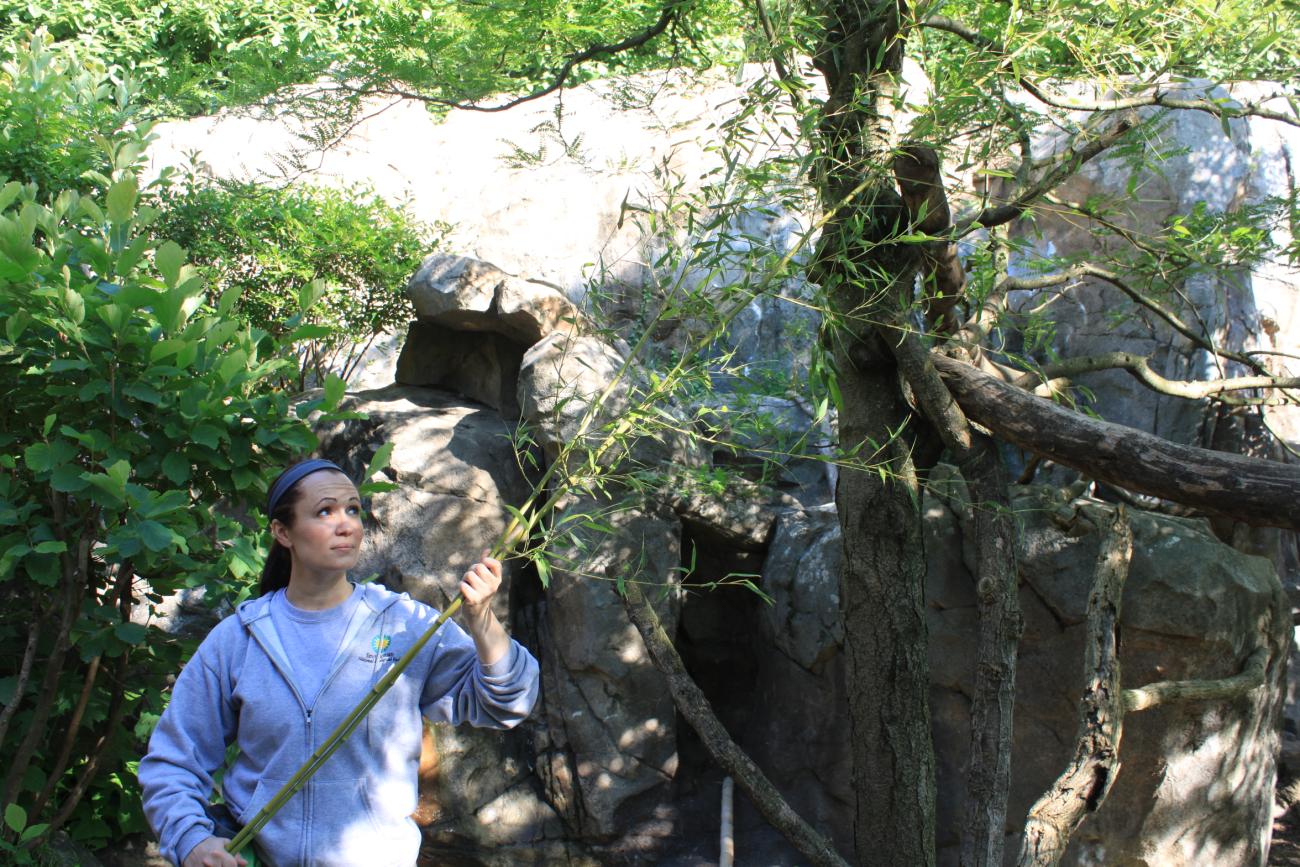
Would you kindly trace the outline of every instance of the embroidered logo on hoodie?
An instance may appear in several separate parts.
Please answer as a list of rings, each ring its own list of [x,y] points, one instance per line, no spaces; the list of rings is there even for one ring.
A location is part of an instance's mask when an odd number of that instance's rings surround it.
[[[388,650],[391,642],[391,636],[383,634],[377,634],[372,639],[370,643],[371,652],[361,655],[360,660],[365,663],[373,665],[377,660],[381,663],[389,663],[395,661],[396,655]]]

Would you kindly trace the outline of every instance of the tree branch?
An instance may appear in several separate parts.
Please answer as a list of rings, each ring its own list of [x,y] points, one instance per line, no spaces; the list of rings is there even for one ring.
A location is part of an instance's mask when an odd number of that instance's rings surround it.
[[[1115,369],[1125,370],[1153,391],[1186,399],[1212,398],[1231,405],[1282,405],[1300,402],[1300,398],[1287,396],[1275,398],[1232,398],[1223,396],[1223,392],[1251,389],[1300,389],[1300,377],[1253,376],[1203,381],[1184,381],[1168,379],[1151,369],[1148,357],[1126,352],[1112,352],[1093,356],[1076,357],[1045,365],[1012,381],[1012,385],[1030,390],[1039,382],[1049,382],[1056,378],[1076,376],[1083,373]]]
[[[0,746],[3,744],[10,723],[23,697],[31,671],[36,651],[40,631],[41,621],[39,617],[34,617],[31,624],[12,699],[0,714]]]
[[[997,437],[1081,471],[1098,480],[1240,520],[1248,524],[1300,530],[1300,466],[1176,444],[1143,431],[1087,417],[1028,394],[960,362],[932,352],[932,360],[967,417],[989,428]]]
[[[1101,806],[1119,771],[1119,747],[1125,710],[1121,698],[1118,650],[1122,595],[1131,560],[1133,536],[1123,506],[1117,508],[1108,529],[1100,527],[1103,537],[1088,607],[1084,675],[1085,687],[1078,711],[1079,719],[1073,761],[1028,812],[1018,867],[1046,867],[1057,864],[1064,854],[1071,834]]]
[[[622,599],[629,618],[640,634],[655,666],[665,676],[676,707],[699,735],[716,762],[741,786],[759,811],[810,863],[822,867],[849,867],[829,841],[804,821],[788,804],[749,756],[740,749],[717,718],[703,693],[690,677],[654,611],[635,582],[626,582]]]
[[[1114,272],[1091,263],[1080,263],[1064,271],[1031,277],[1009,278],[999,287],[999,291],[1040,289],[1056,286],[1085,277],[1092,277],[1102,280],[1118,289],[1139,305],[1152,311],[1177,332],[1200,348],[1220,357],[1243,364],[1262,376],[1269,376],[1268,370],[1248,354],[1235,352],[1217,347],[1207,338],[1182,321],[1177,314],[1157,299],[1137,289]]]
[[[1123,690],[1122,697],[1125,712],[1137,712],[1168,703],[1190,701],[1235,699],[1263,685],[1269,655],[1267,648],[1261,645],[1254,650],[1237,675],[1221,679],[1211,680],[1161,681],[1139,688]]]
[[[1139,124],[1139,117],[1134,111],[1121,114],[1108,128],[1089,136],[1090,130],[1084,130],[1072,140],[1057,162],[1029,187],[1004,204],[985,208],[974,216],[963,219],[954,231],[954,237],[958,238],[982,228],[989,228],[1007,223],[1020,216],[1035,202],[1072,175],[1087,162],[1101,154]]]
[[[575,68],[588,61],[603,55],[612,55],[641,47],[663,33],[676,18],[685,0],[667,0],[658,19],[650,26],[616,43],[596,44],[569,56],[556,73],[550,84],[541,89],[496,105],[487,106],[431,96],[390,85],[375,87],[355,87],[340,82],[337,87],[358,95],[389,95],[462,110],[490,113],[506,111],[526,102],[534,101],[558,90],[564,85]]]
[[[1024,76],[1018,76],[1017,80],[1026,91],[1045,104],[1063,110],[1097,112],[1119,111],[1152,106],[1170,109],[1202,111],[1221,118],[1234,118],[1254,116],[1300,126],[1300,117],[1264,107],[1269,101],[1285,98],[1287,94],[1280,92],[1253,103],[1244,103],[1233,107],[1222,100],[1185,98],[1170,90],[1162,91],[1160,83],[1147,83],[1141,86],[1154,88],[1150,93],[1104,100],[1069,99],[1051,93]],[[921,26],[950,33],[979,48],[1006,58],[1008,53],[1001,44],[963,23],[946,16],[934,15],[920,22]]]

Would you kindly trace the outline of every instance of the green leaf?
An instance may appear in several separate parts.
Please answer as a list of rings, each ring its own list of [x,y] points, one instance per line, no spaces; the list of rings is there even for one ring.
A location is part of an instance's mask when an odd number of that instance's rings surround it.
[[[200,424],[195,426],[191,434],[192,439],[198,443],[212,449],[217,449],[219,445],[221,436],[223,432],[215,426],[208,424]]]
[[[228,381],[232,379],[240,372],[247,368],[248,356],[244,350],[238,348],[225,357],[219,366],[218,372],[222,379]]]
[[[326,280],[316,279],[302,286],[299,292],[299,309],[301,313],[305,313],[318,302],[327,290]]]
[[[142,543],[151,551],[158,552],[166,550],[173,545],[173,533],[158,521],[147,520],[137,524],[135,528]]]
[[[147,634],[147,628],[140,624],[132,622],[122,622],[113,627],[113,631],[115,636],[123,642],[132,645],[137,645],[143,642]]]
[[[42,432],[42,437],[47,437],[49,434],[56,420],[56,416],[54,414],[50,414],[45,417]]]
[[[159,247],[155,254],[155,264],[162,275],[168,288],[174,288],[179,281],[181,268],[185,263],[186,257],[186,251],[173,241],[168,240]]]
[[[345,393],[346,389],[346,382],[335,374],[332,373],[328,375],[324,384],[324,395],[325,399],[324,408],[329,411],[337,408]]]
[[[148,236],[142,235],[133,240],[119,256],[114,270],[117,275],[129,275],[134,269],[150,246],[152,242]]]
[[[88,485],[81,467],[75,464],[62,464],[52,471],[50,484],[54,490],[65,493],[74,493],[85,489]]]
[[[39,554],[43,554],[62,553],[68,550],[67,545],[64,541],[47,541],[39,543],[35,546],[34,551]]]
[[[50,827],[49,823],[41,823],[26,828],[22,833],[19,842],[26,843],[40,836]]]
[[[53,463],[53,452],[49,445],[43,443],[33,443],[24,450],[24,460],[29,470],[35,473],[49,472]]]
[[[378,473],[389,467],[391,457],[395,444],[391,441],[385,443],[378,448],[374,454],[365,472],[365,478],[369,479]]]
[[[182,485],[189,480],[191,473],[191,465],[189,460],[179,452],[171,452],[162,459],[162,470],[168,480],[177,485]]]
[[[6,825],[12,830],[17,833],[21,833],[27,824],[27,814],[24,808],[17,804],[8,804],[5,808],[5,812],[4,816]]]
[[[217,307],[217,313],[219,317],[226,317],[230,315],[239,299],[243,291],[243,287],[237,284],[230,286],[222,292]]]
[[[107,195],[107,214],[110,222],[121,225],[129,223],[134,213],[138,192],[138,186],[136,178],[132,175],[128,175],[115,182],[109,189]]]
[[[134,398],[148,404],[157,405],[161,402],[162,396],[153,386],[143,382],[133,382],[124,387],[123,392],[126,395]]]
[[[120,459],[106,468],[109,477],[125,490],[125,485],[129,478],[131,470],[131,466],[129,462],[124,459]]]
[[[0,188],[0,210],[7,208],[18,196],[21,192],[22,188],[22,184],[16,181],[12,181],[5,184],[3,188]]]

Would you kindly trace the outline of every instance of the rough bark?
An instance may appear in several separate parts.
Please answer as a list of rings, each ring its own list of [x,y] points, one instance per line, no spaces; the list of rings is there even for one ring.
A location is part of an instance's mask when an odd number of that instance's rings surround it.
[[[976,550],[977,599],[980,627],[975,689],[971,698],[971,751],[967,774],[967,793],[961,837],[960,863],[965,867],[1002,867],[1010,781],[1017,650],[1023,624],[1018,602],[1018,574],[1015,555],[1015,534],[1004,466],[993,442],[987,436],[974,432],[937,373],[930,356],[914,333],[897,328],[891,342],[893,353],[917,403],[957,462],[967,483],[973,510],[972,540]]]
[[[1023,625],[1018,599],[1018,573],[1015,554],[1015,527],[1010,506],[1005,469],[994,444],[986,437],[977,435],[972,453],[959,462],[970,492],[976,537],[977,596],[980,624],[977,673],[971,713],[971,754],[967,778],[967,795],[961,845],[962,867],[1002,867],[1010,783],[1017,652]]]
[[[1176,444],[1139,430],[1090,418],[1036,397],[962,363],[936,354],[933,361],[967,416],[990,430],[999,438],[1083,472],[1097,480],[1239,520],[1247,524],[1300,530],[1300,467]]]
[[[675,704],[682,715],[695,730],[714,759],[742,788],[765,819],[785,837],[812,864],[821,867],[848,867],[831,842],[805,822],[788,804],[751,758],[740,749],[717,718],[707,698],[690,677],[652,607],[647,601],[636,583],[627,582],[623,602],[629,618],[640,634],[652,661],[666,679]]]
[[[1122,506],[1104,533],[1095,580],[1089,599],[1084,669],[1085,689],[1079,708],[1079,725],[1073,761],[1034,805],[1028,814],[1018,867],[1048,867],[1059,862],[1073,833],[1088,815],[1098,810],[1119,771],[1119,748],[1124,710],[1120,685],[1118,650],[1122,594],[1132,554],[1132,531]]]
[[[895,136],[892,112],[900,86],[903,44],[899,26],[907,7],[891,0],[835,0],[823,8],[824,29],[812,60],[828,86],[819,126],[816,180],[824,208],[836,215],[824,225],[810,274],[827,294],[834,312],[826,326],[843,398],[839,431],[841,446],[879,463],[881,471],[844,470],[835,494],[845,543],[841,587],[855,797],[854,832],[856,862],[927,867],[935,862],[935,768],[928,703],[929,676],[923,596],[924,558],[917,479],[911,456],[912,439],[923,421],[913,418],[899,386],[895,359],[871,323],[886,321],[899,297],[907,297],[919,264],[918,249],[890,242],[907,223],[907,212],[890,172]]]

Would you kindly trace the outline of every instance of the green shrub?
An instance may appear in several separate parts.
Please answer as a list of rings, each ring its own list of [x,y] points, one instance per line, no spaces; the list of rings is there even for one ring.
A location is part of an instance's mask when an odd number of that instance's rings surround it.
[[[0,178],[36,184],[42,194],[63,189],[90,190],[95,182],[84,174],[92,170],[103,174],[108,167],[103,150],[95,141],[96,134],[121,128],[130,118],[131,85],[118,69],[112,71],[94,60],[83,60],[76,52],[51,50],[52,36],[39,32],[0,64]]]
[[[192,260],[217,290],[238,293],[234,311],[256,326],[278,336],[294,331],[301,339],[299,369],[321,383],[329,372],[346,376],[379,333],[405,329],[414,312],[403,287],[444,233],[447,227],[425,225],[364,187],[343,189],[303,186],[271,188],[244,183],[205,182],[192,174],[160,189],[155,201],[160,211],[158,231],[188,248]],[[302,307],[311,307],[308,317],[298,315]]]
[[[0,588],[5,616],[0,623],[0,743],[7,760],[0,774],[0,806],[20,806],[25,826],[47,825],[34,841],[60,827],[93,846],[142,827],[134,778],[125,762],[138,756],[149,716],[161,710],[167,678],[176,670],[184,648],[139,615],[173,592],[204,587],[212,604],[247,597],[260,565],[255,514],[243,524],[233,516],[264,497],[267,472],[315,446],[315,436],[272,383],[292,372],[293,362],[275,337],[235,316],[236,289],[211,302],[202,277],[180,246],[150,233],[156,210],[142,205],[133,166],[141,141],[129,136],[104,142],[112,173],[103,196],[66,191],[41,199],[34,185],[9,182],[0,192],[0,478]],[[330,403],[342,395],[342,382],[332,379],[325,390]]]

